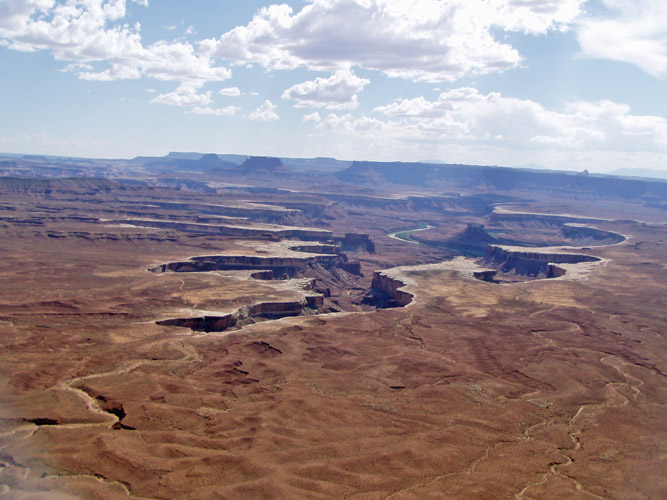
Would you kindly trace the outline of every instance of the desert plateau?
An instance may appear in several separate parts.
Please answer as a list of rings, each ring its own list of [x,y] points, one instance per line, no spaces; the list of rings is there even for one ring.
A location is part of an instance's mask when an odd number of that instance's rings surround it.
[[[0,385],[0,498],[15,499],[470,499],[660,499],[667,493],[667,348],[665,344],[667,300],[667,182],[475,166],[353,162],[327,174],[278,158],[248,157],[226,165],[214,154],[181,160],[172,156],[124,163],[6,158],[0,163]]]

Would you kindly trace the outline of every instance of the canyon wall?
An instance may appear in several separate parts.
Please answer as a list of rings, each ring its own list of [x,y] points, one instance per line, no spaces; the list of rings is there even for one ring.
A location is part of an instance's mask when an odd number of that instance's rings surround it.
[[[207,315],[199,317],[189,317],[169,319],[156,321],[157,325],[184,327],[189,328],[194,331],[209,332],[222,332],[237,325],[241,321],[254,318],[271,319],[277,319],[285,317],[301,315],[307,308],[316,309],[324,305],[324,297],[320,295],[308,295],[299,301],[275,302],[265,302],[242,307],[232,313],[219,315]]]
[[[372,299],[367,302],[375,303],[380,307],[403,307],[409,304],[413,300],[413,294],[400,289],[406,285],[398,279],[388,276],[381,271],[375,271],[373,277],[371,288],[371,293]]]
[[[561,229],[563,236],[569,239],[576,241],[578,245],[585,246],[598,246],[616,244],[624,241],[627,239],[622,235],[614,232],[583,226],[569,224],[565,224]]]
[[[584,262],[596,262],[601,260],[596,257],[587,255],[555,252],[539,252],[526,249],[511,248],[494,245],[489,245],[484,260],[485,264],[493,266],[506,273],[513,272],[519,275],[522,275],[539,278],[548,278],[562,271],[562,276],[565,272],[560,268],[548,267],[553,264],[567,263],[572,264]]]

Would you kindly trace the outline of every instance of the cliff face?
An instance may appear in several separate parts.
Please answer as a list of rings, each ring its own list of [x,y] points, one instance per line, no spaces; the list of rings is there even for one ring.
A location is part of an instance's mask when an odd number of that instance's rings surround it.
[[[617,233],[612,232],[589,227],[566,224],[561,229],[563,236],[569,239],[576,241],[578,245],[585,246],[594,246],[609,245],[619,243],[625,241],[625,237]]]
[[[584,262],[596,262],[601,260],[599,258],[587,255],[563,253],[535,252],[505,248],[500,246],[493,245],[489,245],[484,260],[485,264],[495,267],[506,273],[511,272],[522,275],[539,278],[550,278],[560,276],[566,273],[563,269],[553,265],[563,263],[574,264]]]
[[[353,274],[361,274],[360,262],[356,261],[348,262],[345,254],[316,254],[308,257],[273,257],[238,255],[225,255],[194,257],[186,261],[175,262],[154,266],[148,270],[155,272],[205,272],[227,270],[266,270],[271,272],[271,276],[282,276],[286,274],[292,277],[296,275],[298,271],[310,265],[319,264],[326,268],[337,267]],[[266,277],[258,279],[271,279]]]
[[[164,326],[176,326],[189,328],[194,331],[213,332],[220,332],[232,327],[235,326],[238,321],[238,315],[234,314],[226,314],[228,315],[214,316],[207,316],[191,318],[179,318],[157,321],[156,324]]]
[[[485,270],[483,271],[479,271],[473,272],[473,274],[474,278],[480,280],[480,281],[491,282],[495,282],[495,277],[497,273],[497,271],[491,270]]]
[[[374,272],[370,292],[365,302],[384,308],[393,307],[403,307],[409,304],[414,296],[410,293],[400,289],[406,285],[402,281],[388,276],[381,271]]]
[[[324,297],[320,295],[308,295],[299,301],[277,302],[266,302],[243,307],[230,314],[214,315],[208,315],[196,317],[177,318],[157,321],[156,324],[164,326],[173,326],[189,328],[194,331],[213,332],[222,332],[237,325],[241,321],[253,318],[276,319],[291,316],[297,316],[303,313],[306,308],[316,309],[324,305]]]
[[[490,222],[494,225],[503,227],[532,229],[553,228],[558,229],[569,223],[595,222],[597,220],[560,215],[523,213],[501,212],[493,212],[490,217]]]
[[[334,238],[334,241],[341,243],[341,249],[347,251],[365,251],[369,253],[375,253],[375,244],[370,239],[368,234],[362,233],[346,233],[344,237],[340,238]]]

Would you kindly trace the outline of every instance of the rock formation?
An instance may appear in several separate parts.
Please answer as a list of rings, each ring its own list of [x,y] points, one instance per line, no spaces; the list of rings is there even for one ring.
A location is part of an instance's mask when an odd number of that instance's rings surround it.
[[[374,305],[382,308],[399,307],[403,307],[409,304],[414,296],[410,293],[400,289],[406,285],[402,281],[391,277],[382,271],[376,271],[373,275],[373,279],[371,287],[364,300],[365,303]]]
[[[497,268],[503,272],[538,278],[550,278],[563,275],[564,271],[553,264],[567,263],[572,264],[584,262],[597,262],[601,260],[597,257],[586,255],[562,252],[558,248],[551,251],[544,249],[540,250],[517,247],[506,247],[490,244],[484,258],[484,263]]]
[[[297,316],[301,314],[308,308],[316,310],[324,305],[324,296],[317,294],[309,294],[299,301],[275,302],[264,302],[242,307],[231,313],[218,315],[210,314],[199,316],[178,318],[155,321],[157,325],[184,327],[189,328],[194,331],[211,332],[221,332],[229,329],[246,320],[253,319],[277,319],[290,316]]]
[[[291,172],[283,163],[280,158],[271,157],[251,156],[237,169],[240,173],[247,174],[290,174]]]

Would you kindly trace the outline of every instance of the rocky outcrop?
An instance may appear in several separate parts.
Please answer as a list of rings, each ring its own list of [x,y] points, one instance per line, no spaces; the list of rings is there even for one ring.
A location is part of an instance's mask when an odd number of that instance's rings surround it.
[[[273,302],[265,302],[242,307],[232,313],[217,315],[207,315],[196,317],[189,317],[169,319],[156,321],[157,325],[184,327],[189,328],[194,331],[211,332],[221,332],[236,326],[245,320],[254,319],[277,319],[285,317],[301,315],[307,309],[318,309],[324,305],[324,296],[312,294],[305,296],[301,301]]]
[[[338,268],[355,275],[361,275],[361,264],[357,261],[348,261],[346,254],[332,253],[314,254],[303,257],[297,256],[289,257],[246,255],[221,255],[192,257],[189,260],[162,264],[148,268],[152,272],[203,272],[233,270],[254,270],[271,273],[255,279],[271,279],[275,276],[284,276],[293,277],[301,270],[310,266],[319,265],[325,268]],[[319,247],[306,247],[312,250]],[[322,246],[323,251],[329,247]]]
[[[546,278],[557,278],[565,275],[566,274],[566,270],[561,267],[560,267],[555,264],[548,264],[547,267],[546,274]]]
[[[291,171],[285,166],[280,158],[272,157],[251,156],[239,167],[237,168],[238,172],[248,175],[249,174],[291,174]]]
[[[208,256],[194,257],[186,261],[166,263],[148,269],[153,272],[205,272],[227,270],[266,270],[271,272],[273,276],[281,276],[285,274],[291,277],[295,276],[299,270],[310,264],[318,263],[326,267],[332,267],[342,263],[341,257],[337,255],[315,255],[303,258],[293,257],[273,257],[238,255],[218,255],[216,256]]]
[[[484,263],[498,269],[503,272],[538,278],[550,278],[564,275],[566,271],[553,264],[573,264],[585,262],[597,262],[601,260],[597,257],[579,254],[560,252],[556,248],[553,252],[545,251],[539,251],[517,247],[504,247],[490,244],[484,258]]]
[[[497,271],[493,270],[484,270],[482,271],[477,271],[473,272],[473,277],[481,281],[490,282],[492,283],[496,281],[495,278]]]
[[[400,289],[405,286],[405,283],[398,279],[389,276],[382,271],[375,271],[373,277],[371,288],[364,299],[364,303],[374,305],[381,308],[399,307],[403,307],[409,304],[414,296],[410,293]]]
[[[214,315],[208,316],[170,319],[157,321],[156,324],[164,326],[173,326],[189,328],[194,331],[213,332],[219,332],[224,331],[236,325],[238,321],[238,316],[235,314],[228,314],[219,316]]]

